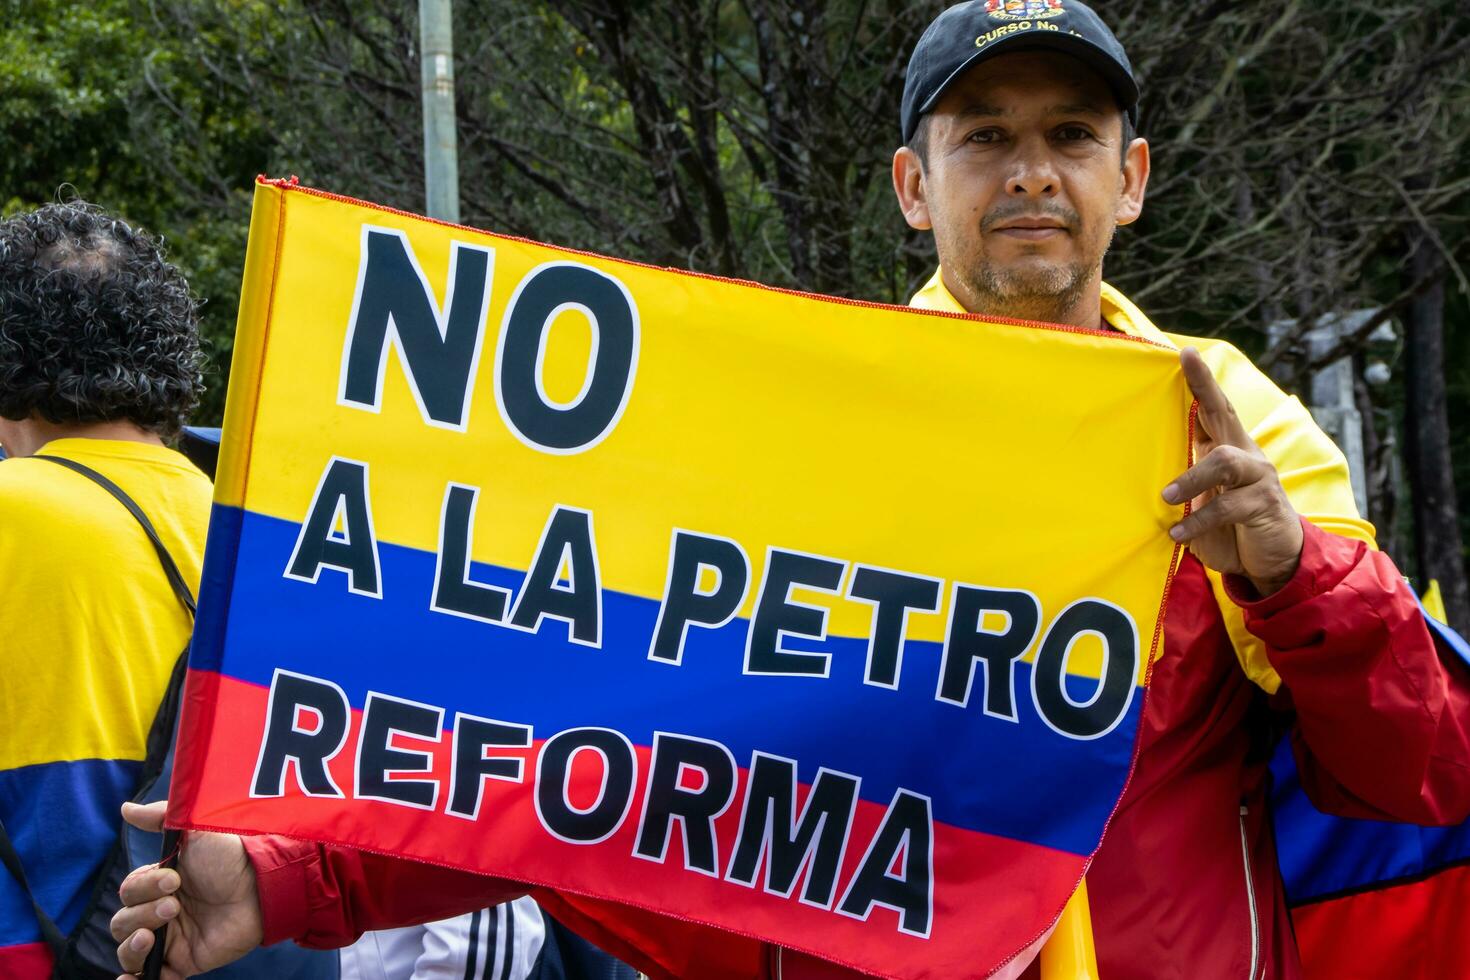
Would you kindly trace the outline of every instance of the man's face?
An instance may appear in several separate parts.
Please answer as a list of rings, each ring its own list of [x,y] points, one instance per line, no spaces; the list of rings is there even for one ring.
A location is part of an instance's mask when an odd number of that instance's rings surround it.
[[[1148,168],[1147,145],[1139,139],[1124,155],[1122,114],[1103,79],[1080,61],[1054,51],[1030,50],[993,57],[967,72],[946,93],[928,117],[926,165],[907,147],[895,154],[894,181],[906,218],[913,227],[933,230],[946,284],[968,310],[1002,316],[1067,323],[1090,317],[1095,327],[1102,260],[1117,225],[1133,221],[1141,209]]]

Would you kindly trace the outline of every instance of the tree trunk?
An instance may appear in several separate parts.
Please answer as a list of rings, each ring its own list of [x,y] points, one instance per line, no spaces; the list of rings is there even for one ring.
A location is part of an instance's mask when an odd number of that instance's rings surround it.
[[[1442,268],[1435,283],[1411,303],[1406,314],[1406,406],[1405,429],[1409,481],[1411,486],[1415,547],[1419,577],[1418,588],[1422,593],[1431,579],[1438,580],[1450,625],[1463,633],[1470,633],[1470,593],[1461,546],[1456,493],[1450,455],[1450,431],[1446,397],[1444,362],[1444,289]],[[1415,228],[1410,231],[1410,254],[1407,272],[1411,284],[1433,276],[1439,260],[1433,243],[1423,229]]]

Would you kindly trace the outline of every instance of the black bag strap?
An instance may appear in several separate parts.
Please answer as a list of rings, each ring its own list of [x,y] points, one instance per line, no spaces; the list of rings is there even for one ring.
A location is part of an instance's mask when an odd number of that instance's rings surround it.
[[[151,522],[135,501],[113,481],[90,467],[70,459],[46,455],[32,455],[32,459],[44,459],[72,470],[94,482],[120,502],[142,527],[153,546],[175,595],[193,618],[196,611],[195,599],[176,563]],[[59,963],[65,954],[68,942],[67,938],[38,902],[30,886],[18,853],[2,823],[0,823],[0,862],[14,878],[30,901],[43,938]],[[154,747],[150,732],[149,749],[151,755]]]
[[[148,517],[132,498],[115,483],[107,477],[86,465],[64,457],[36,454],[31,459],[43,459],[70,469],[91,480],[105,490],[121,503],[142,527],[156,551],[173,591],[192,616],[196,613],[196,602],[177,565]]]
[[[29,900],[40,928],[43,939],[51,949],[55,958],[59,961],[64,953],[68,941],[55,923],[39,904],[30,887],[19,857],[2,823],[0,823],[0,861],[15,879]]]

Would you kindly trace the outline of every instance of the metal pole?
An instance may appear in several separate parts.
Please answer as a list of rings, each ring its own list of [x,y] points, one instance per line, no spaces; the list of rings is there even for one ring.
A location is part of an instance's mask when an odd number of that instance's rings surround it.
[[[454,222],[459,222],[457,143],[454,98],[453,50],[451,0],[420,0],[419,9],[421,36],[421,74],[424,129],[426,208],[429,217]]]

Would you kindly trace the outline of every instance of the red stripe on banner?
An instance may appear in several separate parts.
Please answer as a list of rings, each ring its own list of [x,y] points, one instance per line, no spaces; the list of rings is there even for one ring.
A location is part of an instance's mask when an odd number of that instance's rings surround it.
[[[169,822],[197,829],[258,833],[266,829],[305,839],[320,839],[321,828],[352,827],[352,837],[336,840],[359,848],[522,881],[572,894],[623,903],[809,952],[840,950],[851,967],[885,976],[900,955],[910,976],[941,978],[975,974],[981,963],[997,965],[1016,952],[1017,938],[1037,934],[1054,920],[1085,869],[1086,859],[1070,853],[934,822],[932,927],[928,938],[900,933],[898,912],[876,905],[866,922],[798,901],[803,879],[799,877],[790,899],[684,868],[683,839],[677,823],[671,829],[664,864],[633,856],[651,751],[635,745],[639,773],[626,819],[605,842],[584,846],[554,838],[538,821],[531,793],[540,739],[529,749],[497,751],[494,755],[525,760],[523,782],[485,780],[479,817],[473,821],[443,813],[450,787],[451,744],[448,731],[438,744],[399,736],[394,743],[399,749],[432,753],[432,769],[421,776],[440,783],[439,799],[433,811],[352,798],[361,710],[354,710],[350,735],[327,768],[346,799],[302,795],[293,769],[286,778],[286,797],[249,798],[267,710],[267,689],[221,675],[191,675],[191,692],[217,688],[216,717],[233,721],[207,748],[197,741],[194,758],[209,758],[209,764],[188,776],[197,783],[184,793],[176,780]],[[837,899],[854,875],[887,810],[887,804],[859,800],[838,878]],[[735,798],[715,823],[720,869],[728,869],[740,822],[746,769],[738,771]],[[587,806],[598,796],[602,766],[580,757],[573,765],[568,795],[574,805]],[[988,907],[983,927],[974,922],[974,894],[1013,896]],[[181,740],[208,738],[197,717],[186,717]],[[798,810],[808,787],[798,791]]]
[[[1307,980],[1337,980],[1344,977],[1391,977],[1397,980],[1441,980],[1452,977],[1470,977],[1470,945],[1465,938],[1470,929],[1470,866],[1449,868],[1421,880],[1314,903],[1293,909],[1292,916]]]
[[[0,976],[10,980],[47,980],[50,976],[53,964],[53,958],[49,948],[43,943],[33,943],[4,947],[0,947]]]
[[[175,744],[193,749],[177,752],[170,784],[167,820],[171,826],[177,821],[181,801],[198,799],[208,753],[204,750],[213,729],[218,687],[221,675],[212,671],[201,671],[192,669],[187,670],[180,710],[179,732]],[[211,527],[218,525],[218,521],[212,520]]]

